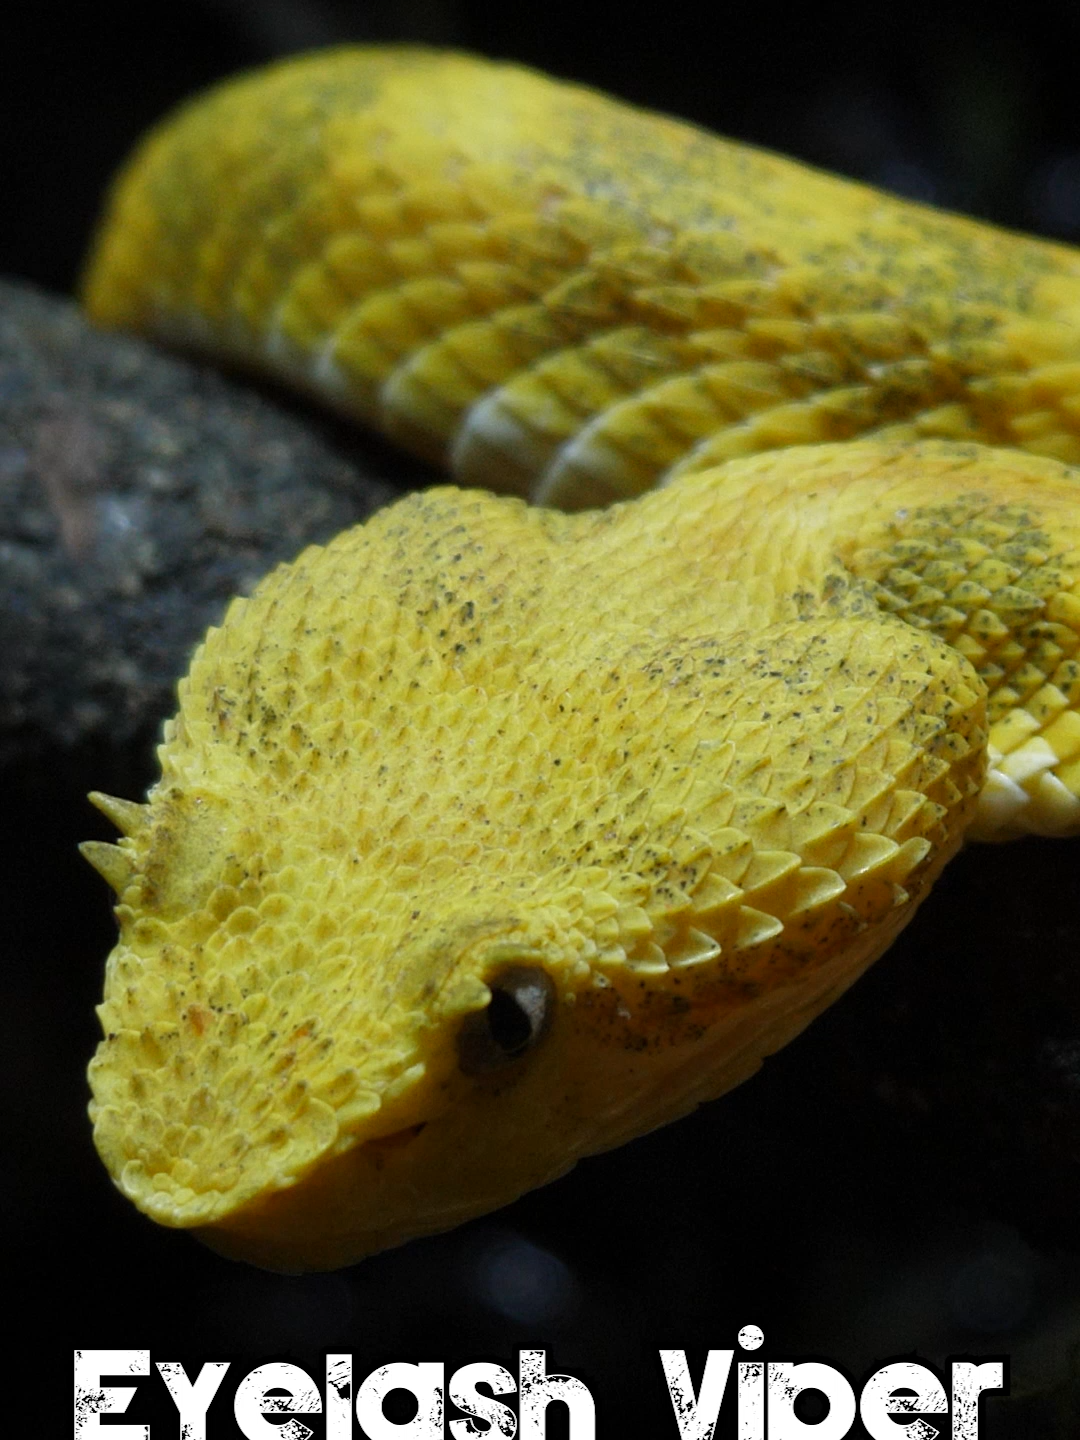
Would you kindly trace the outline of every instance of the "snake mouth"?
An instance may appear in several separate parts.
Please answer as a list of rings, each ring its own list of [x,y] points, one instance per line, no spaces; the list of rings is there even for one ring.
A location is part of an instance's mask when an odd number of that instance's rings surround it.
[[[374,1159],[377,1167],[412,1144],[426,1128],[428,1122],[423,1121],[383,1136],[363,1142],[363,1149]]]

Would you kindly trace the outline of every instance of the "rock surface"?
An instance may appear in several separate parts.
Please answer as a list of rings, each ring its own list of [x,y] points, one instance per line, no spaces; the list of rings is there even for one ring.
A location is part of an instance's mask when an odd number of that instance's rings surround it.
[[[354,447],[328,424],[306,423],[250,388],[134,340],[92,331],[72,304],[11,283],[0,285],[0,655],[0,763],[56,747],[69,750],[87,743],[122,748],[153,731],[173,706],[173,689],[194,644],[234,594],[246,592],[270,566],[358,521],[396,492],[356,463]]]

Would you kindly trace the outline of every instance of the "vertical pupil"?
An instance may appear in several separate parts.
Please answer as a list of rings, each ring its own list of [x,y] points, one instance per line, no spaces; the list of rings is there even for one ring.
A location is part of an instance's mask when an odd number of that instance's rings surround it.
[[[495,1044],[507,1054],[512,1054],[526,1045],[531,1038],[532,1024],[529,1016],[514,996],[505,990],[497,988],[493,990],[487,1013],[489,1031]]]
[[[516,1061],[541,1041],[551,1025],[557,997],[554,983],[541,966],[515,965],[504,969],[487,982],[490,996],[487,1005],[466,1015],[458,1031],[456,1041],[459,1069],[465,1075],[482,1075]]]

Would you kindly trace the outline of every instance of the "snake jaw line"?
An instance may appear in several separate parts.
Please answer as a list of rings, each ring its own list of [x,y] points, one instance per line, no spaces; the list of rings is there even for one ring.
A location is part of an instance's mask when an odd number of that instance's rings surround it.
[[[120,941],[108,960],[100,1048],[90,1068],[96,1143],[117,1184],[155,1220],[192,1228],[218,1250],[276,1268],[327,1268],[482,1212],[738,1084],[842,992],[898,934],[964,837],[1080,831],[1080,481],[1062,461],[1080,460],[1080,262],[1074,252],[904,203],[515,68],[421,51],[343,51],[288,62],[219,88],[151,136],[118,184],[86,278],[86,305],[101,322],[142,327],[290,377],[475,482],[576,508],[572,516],[450,487],[412,496],[267,577],[196,651],[159,753],[163,776],[144,805],[95,796],[126,838],[83,850],[119,893]]]

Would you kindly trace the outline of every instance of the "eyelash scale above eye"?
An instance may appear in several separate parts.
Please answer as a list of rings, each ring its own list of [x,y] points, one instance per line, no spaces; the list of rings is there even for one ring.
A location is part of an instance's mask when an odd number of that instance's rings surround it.
[[[517,966],[502,971],[490,981],[491,999],[484,1008],[469,1015],[461,1026],[457,1040],[459,1067],[464,1075],[484,1074],[517,1060],[539,1043],[550,1027],[555,1001],[555,988],[546,971],[537,966]]]

